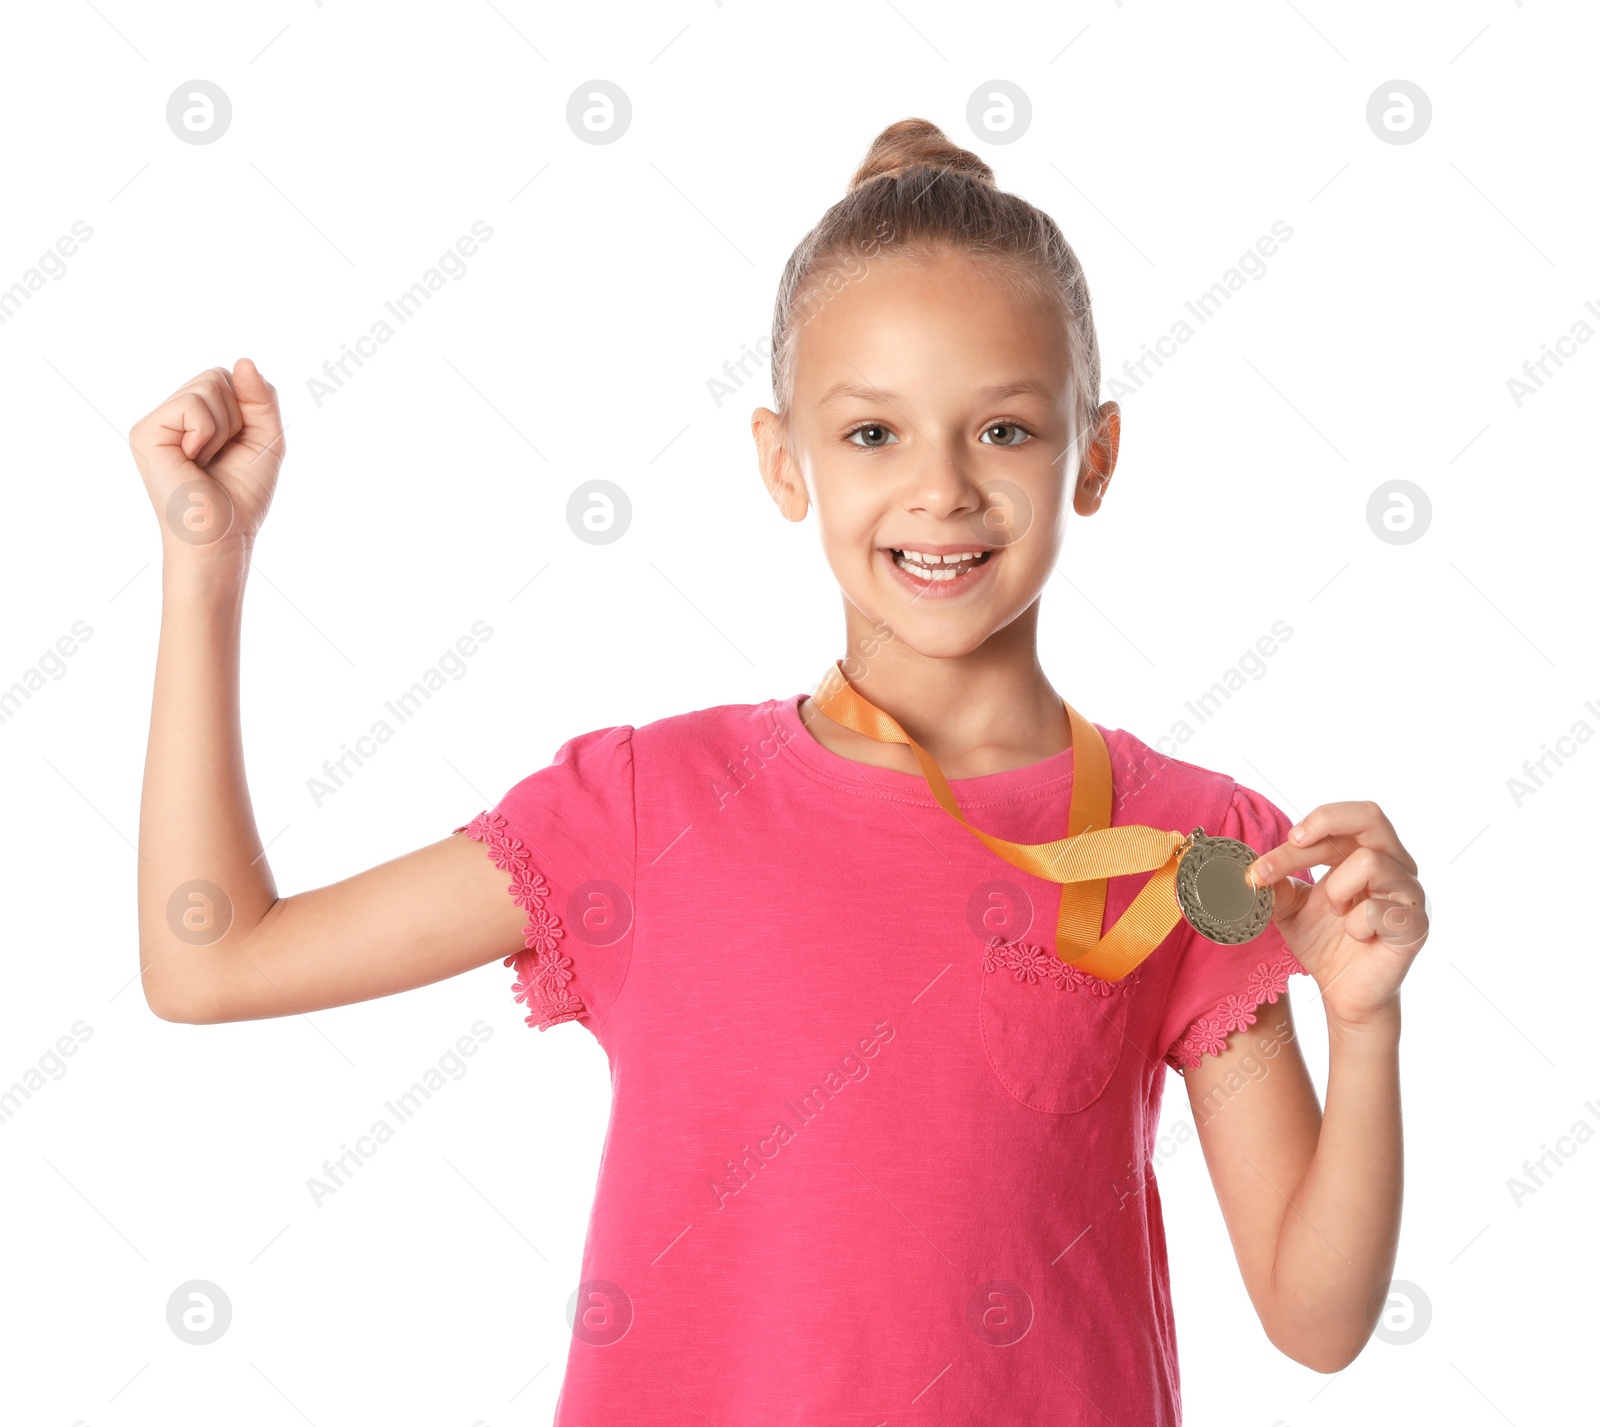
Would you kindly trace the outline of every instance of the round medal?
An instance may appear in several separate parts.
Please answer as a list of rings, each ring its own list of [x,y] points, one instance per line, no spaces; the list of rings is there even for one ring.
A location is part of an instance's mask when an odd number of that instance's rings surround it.
[[[1234,839],[1208,836],[1197,826],[1191,835],[1191,845],[1180,859],[1176,874],[1175,893],[1184,918],[1201,935],[1217,944],[1236,945],[1252,941],[1271,921],[1274,905],[1273,887],[1252,888],[1245,871],[1258,855],[1248,844]]]

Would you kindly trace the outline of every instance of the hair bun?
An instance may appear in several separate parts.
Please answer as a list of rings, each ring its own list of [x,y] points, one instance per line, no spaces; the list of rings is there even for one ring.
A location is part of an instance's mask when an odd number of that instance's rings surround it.
[[[976,154],[953,143],[937,125],[922,119],[911,118],[892,123],[876,137],[849,184],[850,191],[876,179],[896,176],[913,169],[924,168],[952,172],[992,186],[995,180],[992,169]]]

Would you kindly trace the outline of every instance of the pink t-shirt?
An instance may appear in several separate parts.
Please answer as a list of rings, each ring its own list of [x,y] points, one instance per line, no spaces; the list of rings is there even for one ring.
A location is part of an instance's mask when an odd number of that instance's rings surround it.
[[[591,1030],[609,1057],[613,1094],[557,1424],[838,1424],[1181,1423],[1178,1364],[1160,1200],[1150,1167],[1167,1067],[1195,1066],[1304,970],[1273,927],[1243,947],[1216,946],[1180,923],[1128,979],[1114,984],[1063,967],[1052,949],[1060,889],[1000,860],[937,805],[920,776],[855,763],[821,746],[799,719],[803,694],[584,733],[459,831],[485,842],[529,918],[514,989],[539,1029],[574,1019]],[[1113,821],[1241,838],[1261,853],[1282,842],[1292,821],[1260,794],[1103,726],[1114,778]],[[973,824],[1014,841],[1041,842],[1065,835],[1073,766],[1071,749],[1024,768],[950,782]],[[1108,882],[1107,927],[1149,877],[1140,873]]]

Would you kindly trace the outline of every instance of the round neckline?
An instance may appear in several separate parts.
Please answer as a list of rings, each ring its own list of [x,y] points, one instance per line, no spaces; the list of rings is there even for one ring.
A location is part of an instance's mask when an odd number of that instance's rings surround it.
[[[810,695],[808,691],[772,701],[775,723],[784,727],[786,749],[811,771],[844,790],[871,796],[894,795],[897,799],[935,807],[939,806],[923,776],[850,759],[824,746],[813,735],[799,714],[799,707]],[[963,808],[1008,801],[1034,794],[1058,792],[1062,785],[1071,785],[1075,749],[1069,747],[1049,757],[1020,767],[982,775],[946,779]]]

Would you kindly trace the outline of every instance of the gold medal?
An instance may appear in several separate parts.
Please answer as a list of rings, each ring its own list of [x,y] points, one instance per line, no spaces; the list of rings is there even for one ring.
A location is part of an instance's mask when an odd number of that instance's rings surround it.
[[[1177,866],[1175,889],[1178,905],[1188,923],[1204,938],[1222,945],[1245,944],[1259,935],[1272,920],[1274,901],[1273,887],[1253,887],[1245,872],[1258,855],[1247,843],[1229,838],[1209,836],[1197,826]]]

